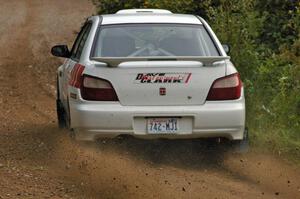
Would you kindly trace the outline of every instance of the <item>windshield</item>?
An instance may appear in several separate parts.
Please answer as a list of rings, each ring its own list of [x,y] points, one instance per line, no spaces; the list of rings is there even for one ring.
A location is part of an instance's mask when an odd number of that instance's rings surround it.
[[[102,26],[97,37],[93,57],[139,57],[162,56],[220,56],[213,42],[205,29],[202,25],[187,25],[165,24],[136,24],[134,25],[118,25]]]

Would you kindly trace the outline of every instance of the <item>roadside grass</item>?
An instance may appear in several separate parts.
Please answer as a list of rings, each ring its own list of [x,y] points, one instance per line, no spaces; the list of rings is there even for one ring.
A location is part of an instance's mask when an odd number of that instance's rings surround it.
[[[300,139],[299,135],[295,135],[295,131],[287,129],[281,129],[275,128],[270,126],[262,128],[252,127],[250,125],[249,129],[250,143],[252,147],[261,151],[268,151],[275,155],[293,162],[300,166]]]
[[[265,78],[261,78],[264,75],[260,75],[261,79],[256,79],[256,86],[249,89],[250,86],[246,87],[247,122],[247,125],[249,129],[250,142],[252,147],[262,151],[267,151],[288,160],[296,163],[300,166],[300,128],[299,123],[298,94],[297,96],[298,91],[294,89],[297,84],[293,83],[294,88],[283,89],[276,87],[277,79],[271,86],[266,87],[272,79]],[[276,70],[275,66],[271,69]],[[275,78],[275,75],[271,77]],[[289,77],[292,75],[286,75]]]

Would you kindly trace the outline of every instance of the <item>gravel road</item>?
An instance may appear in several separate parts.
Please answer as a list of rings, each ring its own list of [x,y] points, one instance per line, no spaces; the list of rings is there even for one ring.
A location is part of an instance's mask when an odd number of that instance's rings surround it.
[[[71,45],[82,23],[86,17],[96,12],[91,0],[0,0],[0,198],[187,198],[248,199],[265,198],[272,199],[277,198],[300,199],[300,172],[299,167],[285,161],[284,157],[254,150],[247,154],[235,154],[218,145],[212,146],[209,142],[201,140],[169,141],[156,140],[148,141],[131,138],[126,138],[110,140],[102,140],[96,143],[79,143],[69,138],[68,132],[57,129],[55,106],[55,72],[62,60],[52,57],[49,53],[51,46],[59,43]]]

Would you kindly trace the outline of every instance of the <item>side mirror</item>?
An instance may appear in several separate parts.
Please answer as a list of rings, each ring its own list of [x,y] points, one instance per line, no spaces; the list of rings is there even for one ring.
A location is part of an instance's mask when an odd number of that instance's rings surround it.
[[[222,44],[222,46],[225,52],[228,53],[230,52],[230,46],[227,44]]]
[[[68,45],[57,45],[53,47],[52,46],[51,53],[52,55],[58,57],[62,57],[69,58],[70,56],[70,52],[67,46]]]

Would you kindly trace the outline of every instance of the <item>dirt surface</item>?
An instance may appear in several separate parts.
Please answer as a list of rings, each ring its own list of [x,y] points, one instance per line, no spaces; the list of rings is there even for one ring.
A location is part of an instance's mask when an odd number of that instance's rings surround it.
[[[52,57],[49,53],[51,46],[58,43],[64,43],[71,44],[84,18],[94,13],[94,7],[90,1],[84,0],[0,0],[0,134],[0,198],[219,198],[241,198],[245,199],[260,198],[284,198],[295,199],[300,198],[300,171],[298,167],[271,155],[256,152],[240,155],[229,152],[219,146],[212,146],[205,141],[194,140],[178,141],[147,141],[130,138],[126,139],[103,140],[96,143],[82,143],[76,142],[69,138],[67,131],[62,131],[57,128],[55,105],[55,72],[62,60]]]

